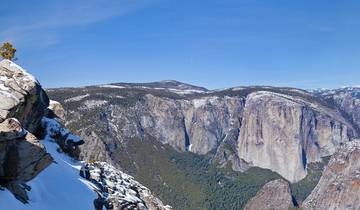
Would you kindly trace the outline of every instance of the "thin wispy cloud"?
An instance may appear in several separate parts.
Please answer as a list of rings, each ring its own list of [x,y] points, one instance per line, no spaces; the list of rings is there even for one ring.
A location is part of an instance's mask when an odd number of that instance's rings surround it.
[[[57,0],[55,1],[49,1],[45,3],[34,4],[31,8],[24,8],[11,12],[16,13],[16,18],[14,18],[14,14],[8,17],[4,14],[0,20],[0,26],[2,29],[0,33],[0,41],[11,41],[19,45],[27,45],[40,40],[43,45],[51,45],[59,42],[60,38],[57,32],[68,27],[80,26],[92,24],[132,12],[147,6],[151,2],[148,0],[77,0]]]

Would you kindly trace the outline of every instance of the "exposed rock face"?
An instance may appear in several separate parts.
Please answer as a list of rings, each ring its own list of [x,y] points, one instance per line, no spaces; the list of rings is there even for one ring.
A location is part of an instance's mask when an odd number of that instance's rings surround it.
[[[306,165],[311,162],[321,161],[321,157],[333,154],[337,146],[358,135],[357,131],[349,121],[335,107],[305,91],[295,89],[264,87],[233,88],[227,90],[179,93],[180,90],[167,89],[150,86],[143,87],[139,84],[134,85],[121,83],[121,86],[115,85],[110,85],[73,89],[58,89],[49,91],[53,98],[60,101],[65,107],[68,127],[80,134],[81,138],[87,140],[81,152],[81,156],[86,159],[96,159],[112,163],[118,166],[122,166],[114,153],[119,146],[126,146],[126,142],[136,138],[145,139],[146,136],[151,136],[164,144],[168,144],[180,151],[189,151],[199,154],[206,154],[215,151],[212,161],[224,166],[230,161],[234,170],[244,170],[251,166],[257,166],[273,170],[292,182],[298,181],[306,176]]]
[[[339,148],[339,150],[334,154],[324,172],[318,184],[309,196],[304,202],[302,207],[305,209],[315,209],[340,210],[344,209],[351,210],[358,210],[360,206],[360,140],[355,140],[345,144]]]
[[[46,113],[46,116],[50,118],[57,118],[63,122],[65,121],[65,111],[63,107],[59,102],[50,100],[50,103]]]
[[[42,170],[52,163],[52,158],[45,150],[44,146],[40,143],[34,135],[24,130],[19,122],[15,118],[10,118],[0,123],[0,183],[11,191],[20,200],[24,202],[28,200],[26,193],[26,187],[23,187],[25,183],[37,176]]]
[[[135,113],[141,117],[140,122],[141,128],[138,128],[155,137],[163,143],[167,143],[178,149],[185,151],[190,151],[199,154],[205,154],[214,149],[216,149],[219,144],[227,134],[231,128],[239,127],[239,119],[242,112],[243,100],[237,97],[220,97],[216,96],[194,99],[189,101],[185,100],[174,100],[158,97],[149,94],[145,95],[145,104],[138,104],[139,108],[134,111],[142,110],[142,113]]]
[[[264,185],[261,189],[256,195],[256,196],[249,200],[244,209],[245,210],[275,210],[273,209],[280,210],[287,210],[291,207],[294,207],[293,200],[292,202],[292,197],[289,185],[286,181],[279,179],[280,180],[275,180],[268,183]]]
[[[264,91],[260,91],[248,95],[244,111],[241,130],[239,140],[238,153],[241,158],[252,165],[270,169],[277,172],[289,181],[294,182],[298,181],[306,176],[306,163],[311,162],[320,161],[321,157],[328,156],[334,153],[336,147],[342,143],[349,141],[353,135],[352,125],[350,124],[338,113],[325,107],[308,102],[296,97]]]
[[[169,206],[165,206],[159,199],[152,195],[151,191],[133,179],[134,178],[116,169],[110,165],[106,163],[102,162],[96,162],[88,165],[88,169],[90,173],[90,180],[98,187],[97,191],[100,197],[94,201],[99,206],[107,206],[107,209],[121,210],[125,209],[138,210],[169,210],[173,209]]]
[[[1,100],[0,109],[0,122],[1,122],[8,118],[14,118],[18,119],[25,129],[33,133],[36,131],[40,124],[40,121],[49,103],[48,97],[34,77],[30,75],[23,69],[14,63],[8,60],[2,60],[0,63],[0,102]]]
[[[47,153],[44,147],[31,132],[36,132],[42,117],[48,104],[48,99],[46,94],[36,80],[24,70],[9,60],[4,60],[0,62],[0,153],[0,179],[1,185],[6,187],[21,201],[26,202],[28,198],[26,192],[28,189],[25,184],[32,179],[44,169],[51,164],[52,160],[51,156]]]

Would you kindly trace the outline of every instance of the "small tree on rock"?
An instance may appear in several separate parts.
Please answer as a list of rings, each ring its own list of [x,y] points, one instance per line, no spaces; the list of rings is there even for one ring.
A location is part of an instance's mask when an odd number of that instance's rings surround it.
[[[8,42],[5,42],[0,48],[0,54],[1,58],[11,60],[15,60],[16,47],[15,49],[12,44]]]

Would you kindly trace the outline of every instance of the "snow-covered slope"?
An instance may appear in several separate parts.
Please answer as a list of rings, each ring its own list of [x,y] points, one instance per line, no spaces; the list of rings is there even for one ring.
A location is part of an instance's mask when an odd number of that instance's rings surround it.
[[[79,170],[81,166],[81,162],[75,161],[63,153],[58,153],[59,146],[56,144],[54,139],[48,137],[41,141],[46,147],[47,152],[49,152],[54,159],[55,162],[27,184],[32,188],[28,193],[30,199],[28,204],[20,203],[8,190],[0,191],[0,209],[3,210],[77,210],[94,210],[93,201],[97,196],[95,192],[90,188],[93,184],[79,176]]]
[[[68,138],[81,140],[71,133],[60,124],[57,120],[44,117],[42,122],[46,135],[41,141],[55,161],[39,175],[27,184],[29,188],[28,192],[29,202],[24,204],[15,198],[10,191],[6,190],[0,191],[0,200],[5,202],[0,202],[0,210],[94,210],[95,201],[104,204],[111,204],[112,208],[107,209],[137,209],[141,210],[152,209],[166,210],[172,208],[169,206],[164,206],[160,200],[153,196],[149,190],[136,181],[130,176],[120,171],[106,163],[97,162],[89,164],[89,172],[91,176],[86,179],[80,177],[80,171],[86,163],[79,161],[73,159],[63,152],[59,145],[59,139],[54,139],[60,136],[66,136],[65,143]]]

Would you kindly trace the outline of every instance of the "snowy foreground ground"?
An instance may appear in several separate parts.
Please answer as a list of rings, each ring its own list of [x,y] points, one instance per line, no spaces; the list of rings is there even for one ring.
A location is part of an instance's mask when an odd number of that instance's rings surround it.
[[[17,200],[8,190],[0,191],[0,210],[94,210],[93,202],[97,195],[92,189],[96,187],[90,182],[80,177],[79,172],[81,166],[81,162],[75,161],[63,154],[57,152],[58,145],[50,138],[46,138],[45,140],[41,141],[46,147],[47,150],[56,162],[52,164],[31,181],[27,183],[31,188],[31,190],[28,194],[30,199],[28,204],[24,204]]]

